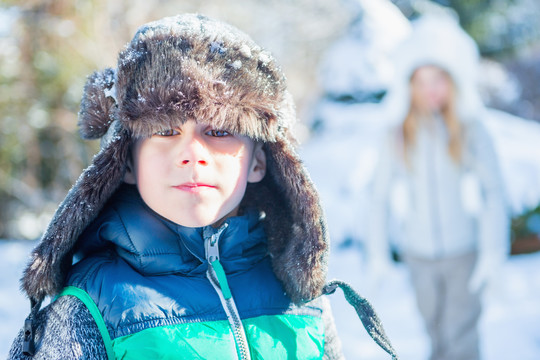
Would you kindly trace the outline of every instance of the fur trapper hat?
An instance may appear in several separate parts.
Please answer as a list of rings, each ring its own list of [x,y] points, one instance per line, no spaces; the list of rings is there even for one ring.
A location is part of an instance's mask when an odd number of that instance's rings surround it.
[[[72,261],[72,253],[80,234],[97,216],[105,204],[123,181],[130,144],[134,138],[147,137],[159,131],[176,127],[190,119],[247,136],[263,143],[267,158],[267,174],[261,183],[249,184],[243,201],[246,206],[255,205],[266,214],[265,224],[274,271],[293,301],[299,303],[320,295],[326,279],[328,244],[323,216],[316,191],[293,147],[293,138],[290,131],[296,117],[292,100],[287,90],[284,76],[271,55],[253,42],[249,37],[232,26],[198,15],[179,15],[143,25],[119,55],[117,67],[96,72],[89,77],[85,86],[79,116],[81,135],[87,139],[102,139],[102,147],[90,166],[83,172],[58,209],[31,258],[22,280],[22,287],[33,302],[40,302],[45,296],[53,296],[61,290]]]

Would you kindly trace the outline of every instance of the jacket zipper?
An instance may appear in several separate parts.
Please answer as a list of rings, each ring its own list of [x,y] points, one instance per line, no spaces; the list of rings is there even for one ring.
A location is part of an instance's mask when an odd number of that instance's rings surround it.
[[[208,262],[208,268],[206,274],[207,277],[219,296],[222,306],[226,314],[232,331],[239,360],[249,360],[251,359],[244,328],[227,281],[225,272],[219,260],[219,247],[218,245],[220,236],[228,224],[226,223],[214,233],[211,229],[207,228],[204,229],[205,248],[206,258]]]

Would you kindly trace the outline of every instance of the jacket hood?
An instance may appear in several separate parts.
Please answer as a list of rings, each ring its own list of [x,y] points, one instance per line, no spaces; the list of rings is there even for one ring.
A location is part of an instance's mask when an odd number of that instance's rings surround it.
[[[292,301],[300,303],[320,295],[326,279],[328,244],[323,214],[315,188],[297,154],[291,128],[296,119],[294,107],[282,72],[271,55],[236,28],[200,15],[187,14],[160,20],[142,26],[120,54],[116,67],[96,72],[89,77],[84,89],[79,116],[81,135],[88,139],[101,139],[102,147],[88,168],[84,171],[59,207],[32,256],[23,276],[22,288],[34,302],[58,293],[65,283],[66,273],[72,262],[72,253],[79,236],[96,217],[123,181],[131,139],[150,136],[158,131],[173,128],[188,120],[206,123],[263,142],[267,160],[267,174],[261,182],[248,185],[242,206],[256,208],[266,214],[265,229],[274,272]]]
[[[448,72],[456,87],[457,95],[458,113],[462,121],[474,118],[478,112],[484,110],[477,86],[479,55],[478,48],[474,41],[459,25],[456,20],[448,15],[437,15],[425,15],[412,23],[412,30],[409,36],[396,47],[392,56],[395,61],[394,78],[383,101],[383,105],[391,122],[399,122],[403,120],[409,109],[410,92],[409,87],[410,79],[416,69],[425,65],[434,65]]]

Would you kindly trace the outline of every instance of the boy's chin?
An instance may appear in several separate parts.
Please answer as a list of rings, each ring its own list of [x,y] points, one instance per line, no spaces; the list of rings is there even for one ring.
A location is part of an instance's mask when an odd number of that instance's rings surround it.
[[[186,209],[182,209],[181,211],[171,211],[171,209],[166,209],[162,211],[157,211],[158,209],[154,209],[154,211],[161,215],[161,216],[178,225],[191,228],[199,228],[207,226],[219,227],[229,218],[238,215],[239,204],[231,210],[227,209],[207,209],[191,208],[191,211],[186,211]]]
[[[175,223],[184,227],[195,228],[199,228],[203,227],[210,226],[217,228],[223,224],[228,218],[236,214],[228,214],[220,218],[205,218],[169,218],[167,219]]]

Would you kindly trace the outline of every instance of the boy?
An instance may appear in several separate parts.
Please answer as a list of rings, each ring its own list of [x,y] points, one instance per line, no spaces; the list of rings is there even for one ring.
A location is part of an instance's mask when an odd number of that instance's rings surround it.
[[[342,357],[329,308],[320,296],[324,293],[328,247],[323,217],[316,191],[292,147],[290,129],[296,115],[281,72],[270,55],[237,29],[199,15],[182,15],[143,25],[119,56],[117,68],[94,73],[87,81],[81,104],[80,119],[81,132],[84,138],[102,138],[102,149],[66,197],[36,249],[21,282],[32,303],[31,313],[10,352],[11,359],[109,358],[302,359]],[[50,305],[39,311],[44,296],[57,296]]]

